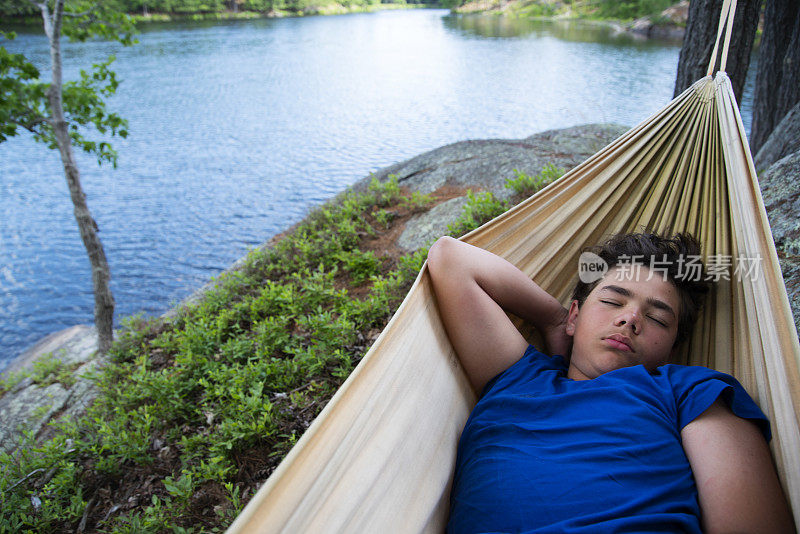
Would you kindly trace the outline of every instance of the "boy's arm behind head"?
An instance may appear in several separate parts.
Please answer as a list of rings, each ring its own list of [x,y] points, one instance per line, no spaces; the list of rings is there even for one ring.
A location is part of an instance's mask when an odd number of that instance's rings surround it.
[[[553,350],[567,351],[570,346],[563,327],[567,312],[560,303],[509,262],[493,254],[449,237],[438,239],[429,251],[428,266],[439,309],[449,338],[476,391],[480,392],[489,380],[515,363],[524,353],[528,344],[509,318],[505,311],[512,313],[529,322],[539,329]]]

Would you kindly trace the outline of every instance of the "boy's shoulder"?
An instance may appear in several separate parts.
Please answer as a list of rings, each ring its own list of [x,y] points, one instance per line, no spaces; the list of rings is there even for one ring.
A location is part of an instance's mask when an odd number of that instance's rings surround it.
[[[736,384],[741,386],[737,379],[731,375],[727,373],[703,366],[674,364],[666,364],[656,368],[652,375],[663,377],[676,386],[682,384],[693,385],[712,380],[718,380],[728,384]]]
[[[657,368],[655,374],[667,381],[672,389],[681,417],[681,428],[696,418],[712,405],[717,399],[721,399],[734,414],[742,418],[751,420],[758,425],[768,442],[771,436],[768,420],[755,401],[740,382],[730,374],[701,366],[667,364]]]
[[[672,364],[665,364],[655,369],[651,374],[654,379],[673,392],[677,401],[680,402],[690,396],[695,396],[707,391],[711,394],[719,395],[726,391],[730,391],[739,394],[748,395],[739,381],[730,374],[718,371],[704,366]]]
[[[695,365],[669,364],[665,364],[657,367],[656,372],[667,375],[686,376],[691,376],[695,375],[700,376],[723,376],[733,378],[730,374],[713,369],[708,367]]]

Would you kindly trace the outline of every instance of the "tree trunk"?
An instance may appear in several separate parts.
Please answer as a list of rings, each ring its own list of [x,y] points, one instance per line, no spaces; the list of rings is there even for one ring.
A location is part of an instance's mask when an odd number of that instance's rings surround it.
[[[109,286],[110,272],[102,244],[97,234],[98,228],[88,208],[80,180],[80,175],[75,161],[63,108],[62,91],[63,81],[61,55],[61,20],[65,0],[59,0],[55,4],[51,20],[46,4],[42,4],[42,12],[45,29],[50,45],[53,80],[49,90],[48,97],[51,109],[51,120],[60,154],[81,237],[90,260],[95,301],[95,324],[98,331],[98,350],[102,353],[109,351],[113,338],[113,314],[115,302]]]
[[[693,0],[690,2],[685,36],[680,54],[674,92],[675,97],[696,81],[705,76],[716,39],[719,21],[723,0]],[[730,79],[737,102],[741,102],[742,95],[759,17],[761,0],[740,0],[737,5],[727,61],[726,71]],[[718,59],[715,71],[720,68]],[[719,48],[720,56],[724,41]]]
[[[796,0],[767,0],[764,16],[764,31],[760,46],[758,70],[756,78],[752,124],[750,138],[751,151],[756,154],[766,141],[772,131],[793,106],[800,101],[800,3]]]

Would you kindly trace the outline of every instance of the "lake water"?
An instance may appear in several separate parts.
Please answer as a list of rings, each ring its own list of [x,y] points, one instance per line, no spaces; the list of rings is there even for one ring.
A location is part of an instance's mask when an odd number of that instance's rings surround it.
[[[612,122],[633,125],[653,114],[671,99],[680,43],[643,41],[591,24],[518,21],[492,17],[456,17],[443,10],[410,10],[322,17],[154,25],[144,28],[137,46],[126,48],[102,41],[64,46],[66,78],[114,53],[114,67],[122,83],[110,106],[130,121],[130,137],[112,142],[120,155],[116,171],[81,154],[79,162],[90,207],[98,223],[111,268],[117,318],[137,313],[161,314],[254,247],[302,218],[308,210],[375,170],[448,143],[476,138],[521,138],[543,130],[593,122]],[[94,320],[89,263],[79,237],[58,154],[22,135],[0,146],[0,367],[47,333]],[[8,48],[24,52],[46,73],[48,47],[43,36],[22,33]],[[746,94],[742,110],[747,123],[750,103]]]

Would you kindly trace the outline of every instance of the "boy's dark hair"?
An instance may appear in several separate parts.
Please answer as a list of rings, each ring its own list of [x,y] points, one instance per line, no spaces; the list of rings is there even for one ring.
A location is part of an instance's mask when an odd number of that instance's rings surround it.
[[[676,346],[690,335],[710,285],[705,279],[705,271],[700,258],[700,244],[691,234],[681,233],[668,237],[652,233],[613,234],[604,244],[588,249],[602,258],[608,265],[609,270],[620,263],[631,263],[647,267],[657,265],[658,275],[666,272],[666,278],[677,288],[680,298],[680,308],[677,334],[675,344]],[[589,294],[599,282],[586,283],[579,280],[573,292],[572,298],[581,306]],[[689,262],[692,257],[695,261],[690,266]]]

